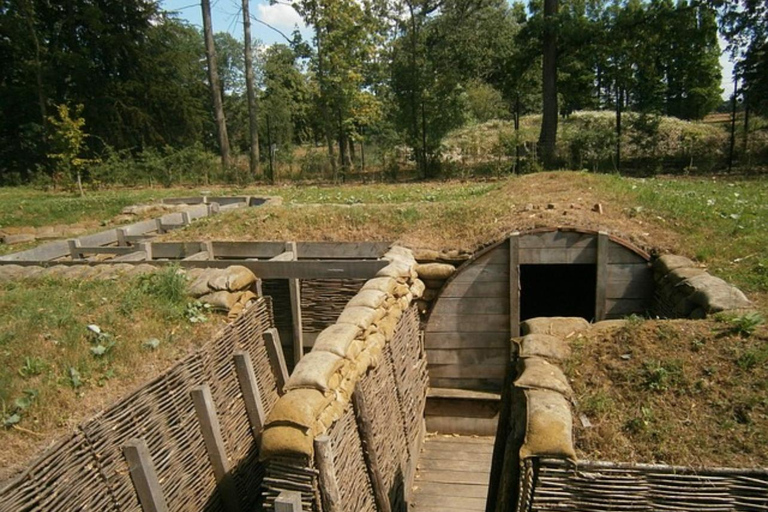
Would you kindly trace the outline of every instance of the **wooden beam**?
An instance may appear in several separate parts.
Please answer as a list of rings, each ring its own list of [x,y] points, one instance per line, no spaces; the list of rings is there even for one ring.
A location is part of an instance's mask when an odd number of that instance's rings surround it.
[[[79,250],[81,246],[81,242],[77,239],[68,239],[67,242],[69,249],[70,256],[74,260],[79,260],[83,259],[83,253]]]
[[[237,512],[239,508],[237,493],[229,473],[229,461],[227,457],[220,427],[209,385],[206,384],[192,388],[191,394],[203,438],[222,499],[224,507],[227,512]]]
[[[376,446],[371,419],[372,412],[369,408],[366,400],[358,385],[352,396],[352,401],[358,428],[363,446],[363,453],[372,487],[376,504],[376,510],[379,512],[392,512],[391,506],[378,459],[376,450]]]
[[[510,235],[508,247],[509,251],[509,307],[510,337],[517,337],[520,333],[520,268],[519,263],[520,259],[519,238],[519,232],[515,232]]]
[[[204,261],[208,260],[209,256],[209,255],[208,251],[200,251],[184,258],[183,257],[183,261]]]
[[[283,350],[281,344],[278,330],[274,327],[264,331],[264,336],[269,359],[276,381],[277,389],[279,394],[283,395],[285,386],[289,376]]]
[[[304,349],[301,304],[301,288],[299,279],[294,278],[289,280],[289,287],[293,333],[293,344],[294,366],[300,361],[303,356]],[[291,252],[294,262],[298,257],[297,246],[295,242],[287,242],[285,246],[286,253]]]
[[[127,246],[127,240],[126,238],[128,234],[127,230],[124,228],[116,228],[115,232],[116,232],[118,246]]]
[[[274,501],[274,512],[302,512],[301,493],[297,491],[281,491]]]
[[[136,249],[133,250],[135,251],[124,255],[118,256],[109,261],[109,263],[124,262],[129,262],[146,261],[146,252]]]
[[[599,321],[604,319],[606,314],[606,297],[608,281],[609,247],[609,238],[606,232],[601,231],[598,235],[597,248],[596,267],[595,312],[595,321]]]
[[[143,512],[168,512],[168,507],[161,488],[158,477],[145,440],[141,439],[131,439],[123,447],[123,453],[126,460],[131,478],[142,508]]]
[[[154,259],[153,250],[153,244],[150,242],[142,242],[137,245],[140,251],[144,252],[146,261],[150,261]]]
[[[124,255],[136,251],[136,248],[125,246],[84,246],[77,240],[72,240],[76,245],[76,252],[80,254],[81,256],[87,254],[103,254]]]
[[[314,442],[315,456],[315,461],[319,475],[319,484],[323,508],[323,512],[341,512],[343,509],[334,462],[335,457],[333,451],[330,439],[327,435],[323,435],[316,438]]]
[[[265,421],[265,413],[263,404],[250,355],[246,352],[239,351],[234,354],[235,367],[244,402],[254,438],[258,440]]]
[[[295,254],[291,251],[286,250],[286,251],[274,257],[269,259],[269,261],[295,261],[296,259]]]

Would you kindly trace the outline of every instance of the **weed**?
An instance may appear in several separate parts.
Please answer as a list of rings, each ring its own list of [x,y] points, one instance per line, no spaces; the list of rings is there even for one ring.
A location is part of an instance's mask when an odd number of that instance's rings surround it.
[[[185,308],[184,315],[187,320],[192,323],[201,323],[206,322],[208,318],[205,313],[208,313],[211,309],[210,304],[199,302],[201,301],[195,301],[187,304]]]
[[[695,352],[699,352],[705,345],[707,341],[703,338],[698,338],[691,341],[691,351]]]
[[[39,375],[45,371],[48,365],[40,358],[36,357],[26,357],[23,366],[19,370],[19,375],[25,378]]]
[[[764,317],[759,312],[749,312],[742,315],[732,317],[729,322],[730,324],[729,333],[736,334],[744,338],[747,338],[751,336],[759,326],[765,323]]]
[[[735,364],[741,369],[745,371],[749,371],[768,363],[768,343],[763,342],[760,346],[750,348],[739,355],[736,359]]]
[[[683,380],[682,366],[679,361],[663,361],[651,360],[643,363],[641,373],[642,387],[648,390],[658,392],[663,392],[668,390],[681,384]]]
[[[187,276],[182,273],[177,265],[169,265],[158,271],[148,274],[142,275],[139,279],[139,288],[143,291],[148,294],[167,301],[172,304],[178,304],[184,302],[186,297]]]
[[[642,406],[640,409],[640,414],[631,418],[625,423],[624,428],[629,434],[639,434],[648,432],[655,419],[655,415],[651,407]]]
[[[81,375],[79,371],[74,367],[69,367],[67,374],[68,381],[71,387],[76,390],[82,386],[83,382],[81,379]]]
[[[659,340],[667,343],[672,342],[678,340],[679,336],[678,331],[674,327],[664,323],[662,323],[657,326],[656,333]]]
[[[601,415],[612,409],[614,406],[614,401],[605,391],[599,390],[593,393],[590,393],[583,397],[580,402],[580,406],[583,412],[588,415]]]

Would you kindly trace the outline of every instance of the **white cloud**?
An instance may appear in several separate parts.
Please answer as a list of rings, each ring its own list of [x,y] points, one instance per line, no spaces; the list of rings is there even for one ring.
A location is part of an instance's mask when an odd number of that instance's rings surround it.
[[[269,5],[261,4],[257,6],[257,17],[264,22],[269,24],[279,29],[288,30],[292,30],[297,24],[300,29],[306,28],[301,18],[292,6],[284,4],[279,4]]]

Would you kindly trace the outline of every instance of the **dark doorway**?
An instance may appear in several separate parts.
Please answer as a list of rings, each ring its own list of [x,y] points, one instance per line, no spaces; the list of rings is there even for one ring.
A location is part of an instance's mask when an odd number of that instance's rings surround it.
[[[582,317],[588,320],[593,320],[595,313],[596,274],[596,265],[576,264],[542,264],[538,265],[520,265],[520,307],[521,321],[531,318],[543,316],[569,316]]]

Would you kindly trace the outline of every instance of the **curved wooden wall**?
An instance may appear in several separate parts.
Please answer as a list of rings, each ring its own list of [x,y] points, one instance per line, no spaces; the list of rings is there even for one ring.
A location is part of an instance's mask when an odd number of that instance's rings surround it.
[[[618,318],[634,313],[641,314],[648,310],[653,296],[653,281],[647,253],[625,241],[602,233],[580,230],[548,229],[513,234],[508,238],[480,252],[462,266],[444,286],[435,302],[426,323],[425,336],[431,387],[479,390],[500,390],[508,357],[510,338],[519,334],[519,265],[576,264],[597,264],[595,320]]]

